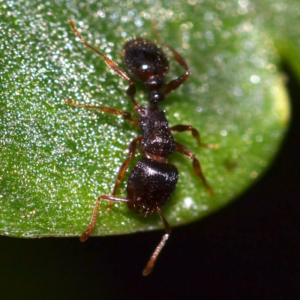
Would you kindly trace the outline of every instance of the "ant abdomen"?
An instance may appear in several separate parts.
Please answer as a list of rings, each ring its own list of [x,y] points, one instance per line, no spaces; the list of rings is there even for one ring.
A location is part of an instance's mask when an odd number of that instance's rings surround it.
[[[157,211],[157,207],[159,207],[166,203],[170,198],[176,186],[178,178],[178,171],[175,166],[169,164],[157,162],[157,161],[147,158],[143,158],[137,162],[129,176],[127,187],[127,197],[128,201],[127,204],[129,208],[137,213],[145,216]]]
[[[163,84],[162,79],[168,74],[169,66],[168,60],[161,48],[147,40],[142,38],[138,38],[129,41],[126,43],[123,50],[125,63],[130,73],[137,79],[141,81],[145,82],[150,78],[148,85],[156,87],[154,89],[160,88]]]

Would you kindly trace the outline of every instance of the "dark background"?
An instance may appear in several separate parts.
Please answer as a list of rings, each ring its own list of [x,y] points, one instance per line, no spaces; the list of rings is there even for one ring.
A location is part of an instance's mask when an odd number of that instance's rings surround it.
[[[298,137],[300,130],[300,115],[299,86],[290,71],[284,68],[289,78],[288,86],[292,100],[292,124],[282,148],[273,165],[261,180],[244,195],[232,204],[221,211],[203,220],[185,227],[175,228],[152,274],[147,279],[141,276],[142,269],[153,249],[162,236],[162,232],[90,239],[87,243],[79,243],[78,238],[55,238],[31,240],[0,237],[0,299],[10,300],[17,299],[181,299],[300,299],[300,190],[299,160],[300,146]]]

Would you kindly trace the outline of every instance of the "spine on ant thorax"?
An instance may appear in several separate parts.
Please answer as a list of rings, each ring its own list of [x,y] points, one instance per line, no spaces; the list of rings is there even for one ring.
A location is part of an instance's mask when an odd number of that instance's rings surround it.
[[[176,144],[169,128],[167,120],[164,112],[159,110],[156,108],[154,109],[148,108],[146,109],[141,109],[140,114],[141,119],[140,124],[143,132],[141,144],[141,147],[145,154],[150,154],[166,158],[175,151]]]

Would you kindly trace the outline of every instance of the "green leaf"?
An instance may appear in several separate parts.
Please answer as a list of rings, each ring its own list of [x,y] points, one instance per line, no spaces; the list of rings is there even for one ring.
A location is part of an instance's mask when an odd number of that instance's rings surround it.
[[[289,117],[289,105],[281,74],[278,70],[281,54],[300,75],[298,56],[300,45],[297,29],[300,25],[299,4],[295,1],[198,1],[194,0],[165,2],[161,1],[94,1],[33,1],[0,2],[0,57],[1,61],[0,114],[0,234],[23,237],[60,236],[79,236],[89,224],[97,197],[101,194],[111,194],[119,168],[126,157],[129,142],[140,133],[135,126],[118,117],[65,104],[68,98],[84,104],[113,107],[133,113],[133,108],[126,95],[127,83],[109,70],[101,58],[88,49],[76,38],[67,21],[71,18],[86,39],[122,66],[122,47],[127,39],[143,36],[155,40],[151,21],[156,21],[161,37],[183,55],[191,69],[191,76],[183,86],[169,95],[162,106],[171,125],[190,124],[200,131],[203,142],[220,145],[217,150],[199,148],[189,133],[176,133],[175,138],[196,153],[208,181],[214,190],[216,196],[210,196],[193,170],[191,161],[177,152],[169,158],[171,163],[177,166],[180,176],[179,182],[170,202],[162,208],[165,218],[174,226],[194,221],[227,204],[252,185],[272,162],[287,128]],[[114,204],[112,211],[107,213],[107,202],[102,201],[94,235],[120,234],[163,228],[158,216],[143,218],[130,211],[125,204]],[[170,58],[171,70],[168,80],[178,77],[184,71]],[[142,85],[138,85],[137,102],[147,105],[147,93]],[[117,195],[126,198],[128,171]],[[130,167],[142,156],[140,151]]]

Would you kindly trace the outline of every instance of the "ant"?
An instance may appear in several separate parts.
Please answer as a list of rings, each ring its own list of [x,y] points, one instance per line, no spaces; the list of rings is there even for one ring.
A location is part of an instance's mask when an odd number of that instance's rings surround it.
[[[200,133],[190,125],[177,125],[169,127],[164,111],[158,109],[158,103],[164,101],[166,95],[180,86],[190,75],[189,69],[185,61],[177,51],[169,46],[174,58],[185,71],[183,75],[165,84],[164,79],[168,73],[169,65],[168,60],[161,48],[146,39],[136,38],[129,41],[125,44],[123,52],[125,63],[131,75],[138,80],[143,82],[148,90],[149,106],[145,108],[135,101],[136,86],[127,73],[108,57],[85,41],[76,28],[73,22],[69,20],[70,25],[75,34],[85,46],[89,48],[102,57],[110,68],[127,81],[129,85],[127,93],[139,118],[133,120],[131,113],[112,108],[77,104],[70,100],[66,100],[69,104],[87,109],[94,109],[114,115],[119,115],[138,126],[142,130],[142,134],[129,143],[129,152],[119,171],[112,195],[100,195],[97,200],[89,226],[80,237],[80,241],[86,241],[94,228],[101,199],[108,200],[110,209],[114,201],[126,202],[130,209],[145,217],[157,212],[164,225],[166,232],[147,263],[142,273],[145,277],[150,274],[159,255],[169,236],[171,229],[160,208],[169,200],[176,186],[178,178],[178,171],[175,166],[167,163],[168,156],[177,151],[192,159],[194,170],[210,194],[214,193],[204,177],[199,161],[188,148],[174,140],[171,132],[191,131],[192,135],[200,145],[211,148],[217,148],[213,145],[200,143]],[[127,198],[116,197],[117,191],[132,158],[135,154],[138,142],[145,157],[138,161],[129,175],[127,186]]]

